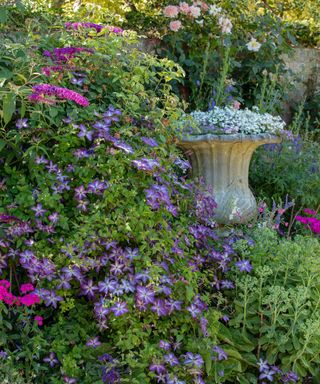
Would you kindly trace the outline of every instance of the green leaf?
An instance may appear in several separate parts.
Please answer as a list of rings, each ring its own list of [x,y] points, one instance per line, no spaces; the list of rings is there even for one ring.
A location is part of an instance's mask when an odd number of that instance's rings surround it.
[[[0,23],[3,24],[7,22],[8,20],[8,9],[2,9],[0,13]]]
[[[8,93],[4,96],[3,101],[3,118],[6,125],[11,119],[15,110],[16,104],[16,97],[14,93]]]
[[[7,143],[3,140],[0,140],[0,152],[3,150],[6,144]]]

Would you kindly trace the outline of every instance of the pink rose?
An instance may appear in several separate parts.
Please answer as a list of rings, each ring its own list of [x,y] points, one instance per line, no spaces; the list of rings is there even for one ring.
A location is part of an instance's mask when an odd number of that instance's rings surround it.
[[[164,16],[171,18],[175,18],[179,13],[179,7],[171,5],[167,6],[166,6],[163,11]]]
[[[190,6],[189,9],[190,13],[194,18],[198,18],[201,14],[201,8],[194,6]]]
[[[179,5],[180,12],[185,14],[189,14],[190,10],[188,9],[190,8],[188,3],[184,2],[180,2]]]
[[[178,20],[176,20],[171,22],[170,22],[169,26],[170,30],[175,32],[179,31],[182,27],[182,23]]]
[[[205,2],[201,1],[200,4],[201,2],[200,6],[203,12],[207,12],[209,8],[208,4]]]
[[[239,101],[235,100],[232,105],[233,108],[237,110],[241,109],[240,108],[241,104]]]

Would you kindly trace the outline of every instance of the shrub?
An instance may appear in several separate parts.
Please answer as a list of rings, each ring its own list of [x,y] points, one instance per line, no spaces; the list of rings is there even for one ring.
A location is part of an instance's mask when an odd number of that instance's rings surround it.
[[[264,70],[275,75],[284,73],[285,69],[281,54],[290,50],[289,42],[291,37],[282,21],[260,3],[256,5],[250,4],[246,1],[225,1],[217,3],[213,1],[198,1],[191,2],[168,1],[152,6],[143,15],[148,13],[147,22],[142,29],[152,36],[160,37],[160,44],[156,51],[162,57],[168,57],[181,65],[186,73],[183,84],[175,82],[174,87],[175,91],[188,102],[190,110],[198,109],[206,110],[213,99],[217,105],[222,105],[227,100],[234,97],[250,108],[257,103],[256,96],[257,90],[262,82]],[[140,28],[144,18],[138,17],[135,22],[131,11],[130,28]],[[282,94],[283,87],[278,84],[276,89]],[[227,89],[228,96],[222,97]],[[150,16],[154,22],[150,24]]]
[[[223,295],[216,289],[229,289],[233,284],[222,277],[234,257],[229,239],[219,239],[213,228],[211,217],[215,204],[210,196],[185,179],[185,170],[191,166],[180,157],[175,145],[176,139],[170,123],[179,116],[179,102],[171,91],[170,81],[181,77],[182,71],[176,64],[165,59],[160,60],[134,49],[135,37],[116,28],[103,28],[91,23],[66,24],[66,28],[57,20],[43,37],[35,36],[38,26],[31,23],[29,33],[23,30],[17,35],[8,35],[5,40],[6,60],[2,65],[6,73],[2,95],[0,171],[1,175],[0,208],[1,235],[0,240],[0,266],[5,285],[11,289],[12,301],[0,295],[1,327],[6,330],[1,335],[1,376],[32,383],[113,383],[120,382],[147,383],[166,377],[167,382],[174,382],[179,375],[181,382],[198,382],[218,376],[217,341],[220,315],[213,304]],[[35,302],[26,308],[16,304],[21,284],[32,282]],[[231,356],[225,375],[231,377],[239,365]]]

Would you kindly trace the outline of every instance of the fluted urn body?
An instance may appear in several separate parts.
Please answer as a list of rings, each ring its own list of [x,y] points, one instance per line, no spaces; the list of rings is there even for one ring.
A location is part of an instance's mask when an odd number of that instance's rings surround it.
[[[257,216],[257,204],[254,196],[249,187],[248,174],[249,176],[249,168],[252,155],[256,148],[263,144],[278,143],[281,141],[280,137],[269,134],[246,135],[240,134],[220,135],[208,134],[201,135],[191,135],[183,139],[179,145],[184,149],[192,164],[192,172],[194,177],[203,177],[206,183],[212,190],[217,206],[215,216],[216,222],[223,224],[234,224],[247,222]]]

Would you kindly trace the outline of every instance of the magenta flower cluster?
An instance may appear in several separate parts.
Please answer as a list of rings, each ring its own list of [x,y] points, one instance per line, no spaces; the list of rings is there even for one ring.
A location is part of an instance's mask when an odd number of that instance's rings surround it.
[[[10,306],[19,306],[23,305],[29,307],[35,304],[40,304],[40,298],[37,294],[33,293],[27,293],[35,290],[34,286],[30,283],[21,284],[20,291],[24,296],[17,296],[13,294],[9,291],[11,284],[8,280],[0,280],[0,303],[1,301]],[[37,318],[38,320],[41,318],[37,316]]]
[[[102,25],[89,22],[66,22],[65,25],[66,29],[71,29],[75,30],[84,29],[95,29],[97,33],[99,33],[103,30],[106,30],[112,33],[117,34],[123,34],[123,29],[119,28],[120,27],[108,26]]]
[[[59,63],[63,62],[67,62],[71,59],[75,57],[76,57],[77,54],[81,52],[94,53],[94,50],[90,48],[76,47],[64,47],[60,48],[54,48],[52,52],[48,50],[43,51],[43,55],[50,58],[55,62]]]
[[[317,212],[311,209],[307,208],[305,210],[304,208],[304,213],[308,215],[309,216],[302,216],[300,215],[296,216],[296,220],[303,224],[307,228],[309,228],[312,232],[316,234],[320,234],[320,219],[316,217],[318,214]]]
[[[48,84],[42,84],[33,86],[33,93],[29,97],[29,101],[37,103],[43,103],[52,104],[56,102],[56,98],[63,100],[68,100],[73,101],[78,104],[84,107],[88,107],[89,103],[88,99],[76,92],[69,89],[56,86]]]

